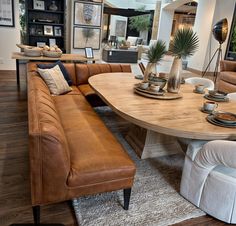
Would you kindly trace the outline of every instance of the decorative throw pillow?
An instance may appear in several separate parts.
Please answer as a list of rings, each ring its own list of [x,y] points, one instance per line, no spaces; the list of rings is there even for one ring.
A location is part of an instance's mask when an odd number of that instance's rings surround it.
[[[72,80],[71,80],[68,72],[65,67],[62,63],[61,61],[57,61],[57,62],[50,64],[37,64],[38,68],[43,69],[50,69],[56,66],[57,65],[59,66],[63,75],[69,86],[71,86],[73,84]]]
[[[38,71],[40,75],[43,79],[47,85],[51,93],[51,94],[58,95],[66,93],[72,90],[69,86],[62,73],[59,66],[57,64],[56,66],[50,69],[42,69],[38,68]]]

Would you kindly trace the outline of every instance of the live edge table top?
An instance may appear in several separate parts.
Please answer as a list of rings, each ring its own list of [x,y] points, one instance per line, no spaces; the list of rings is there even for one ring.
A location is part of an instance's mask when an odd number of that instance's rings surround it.
[[[206,114],[200,111],[200,109],[206,100],[203,96],[203,94],[197,94],[193,92],[194,87],[192,85],[188,84],[181,85],[182,98],[173,100],[161,100],[144,97],[134,93],[133,86],[140,81],[135,79],[133,74],[129,73],[106,73],[93,76],[89,78],[89,83],[99,96],[119,115],[129,121],[144,128],[168,135],[179,137],[206,140],[214,140],[219,139],[236,140],[236,128],[227,128],[214,125],[206,121]],[[218,109],[219,110],[236,113],[236,101],[230,101],[228,102],[219,102]]]

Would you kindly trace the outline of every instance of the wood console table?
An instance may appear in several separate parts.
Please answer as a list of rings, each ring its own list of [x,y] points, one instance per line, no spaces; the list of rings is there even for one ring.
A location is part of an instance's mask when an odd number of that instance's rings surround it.
[[[76,54],[62,54],[62,56],[58,58],[46,57],[45,56],[33,57],[25,56],[23,52],[13,52],[11,58],[16,60],[16,76],[18,86],[20,82],[19,69],[19,62],[20,60],[37,61],[59,61],[57,60],[64,61],[71,61],[86,62],[91,61],[94,63],[100,59],[93,58],[89,59],[82,55]]]

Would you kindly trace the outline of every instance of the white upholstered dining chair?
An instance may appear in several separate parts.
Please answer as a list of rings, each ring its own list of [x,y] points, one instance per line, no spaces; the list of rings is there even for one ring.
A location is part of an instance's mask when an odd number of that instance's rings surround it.
[[[230,100],[235,100],[236,102],[236,92],[232,93],[228,93],[227,96]]]
[[[205,78],[195,77],[191,77],[186,79],[185,78],[185,83],[190,84],[196,85],[199,84],[203,84],[205,87],[206,88],[209,90],[214,90],[214,82],[212,80]]]
[[[199,144],[198,148],[192,148],[189,146],[185,157],[185,161],[182,175],[180,193],[184,197],[205,212],[214,217],[228,223],[236,223],[236,141],[231,141],[216,140],[214,141],[210,141],[203,145]]]

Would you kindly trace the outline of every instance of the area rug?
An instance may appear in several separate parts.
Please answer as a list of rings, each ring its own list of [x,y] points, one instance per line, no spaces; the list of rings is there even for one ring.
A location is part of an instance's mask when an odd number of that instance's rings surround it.
[[[108,107],[99,107],[94,109],[107,126],[113,133],[126,150],[135,163],[137,168],[134,184],[132,190],[130,205],[128,211],[126,211],[122,208],[123,204],[123,191],[118,191],[74,199],[73,204],[78,224],[84,226],[110,226],[133,225],[138,226],[159,225],[157,226],[169,225],[180,222],[184,220],[204,215],[204,213],[186,200],[179,194],[179,190],[184,156],[180,154],[142,160],[138,158],[133,150],[125,140],[124,137],[130,124],[118,116]]]

